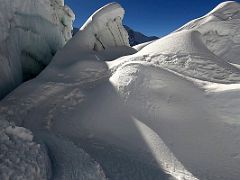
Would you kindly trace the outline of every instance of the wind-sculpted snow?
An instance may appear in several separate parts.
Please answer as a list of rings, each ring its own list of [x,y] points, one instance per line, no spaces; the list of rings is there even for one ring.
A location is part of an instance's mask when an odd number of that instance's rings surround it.
[[[209,49],[214,53],[219,56],[224,60],[231,63],[240,64],[240,7],[240,3],[232,1],[228,1],[220,4],[213,10],[206,15],[202,17],[192,21],[188,23],[176,31],[188,30],[192,29],[193,30],[197,30],[201,32],[204,41]]]
[[[196,31],[184,31],[175,33],[165,37],[150,44],[141,49],[138,53],[127,59],[125,58],[127,62],[134,61],[140,61],[154,66],[159,67],[176,72],[185,76],[202,80],[220,83],[236,83],[240,82],[240,73],[239,69],[224,61],[219,57],[212,53],[205,45],[202,41],[201,34]],[[125,60],[119,60],[119,65],[123,64]],[[114,69],[119,66],[116,66]]]
[[[156,180],[163,179],[194,180],[198,179],[215,180],[238,180],[240,176],[239,166],[240,162],[240,127],[239,118],[240,96],[240,70],[212,52],[202,39],[202,34],[194,30],[187,30],[173,33],[159,40],[136,47],[137,51],[125,44],[114,44],[114,38],[119,36],[118,30],[110,38],[106,38],[100,30],[103,22],[111,22],[116,17],[121,17],[123,11],[120,5],[115,3],[108,5],[97,11],[77,34],[62,50],[58,52],[49,65],[34,79],[23,84],[0,102],[0,117],[19,126],[29,128],[43,145],[47,147],[52,169],[52,177],[56,179],[101,179],[120,180],[124,179],[137,180]],[[30,140],[31,136],[26,136],[21,128],[16,130],[10,129],[11,134],[19,134],[21,138]],[[106,49],[101,46],[94,33],[101,37]]]
[[[74,15],[70,8],[64,5],[63,1],[47,0],[2,0],[0,10],[0,60],[0,98],[2,98],[5,94],[9,92],[23,81],[32,78],[41,72],[42,69],[49,63],[56,52],[71,38],[72,22]]]

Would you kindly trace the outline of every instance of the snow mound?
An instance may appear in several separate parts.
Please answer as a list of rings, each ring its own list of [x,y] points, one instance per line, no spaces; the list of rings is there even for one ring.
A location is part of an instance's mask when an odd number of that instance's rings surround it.
[[[238,140],[239,136],[239,113],[234,107],[239,107],[239,88],[233,92],[224,91],[224,95],[210,95],[206,95],[203,90],[190,81],[185,78],[180,76],[173,71],[169,71],[142,61],[134,61],[130,61],[117,69],[110,80],[121,96],[128,109],[146,125],[158,134],[165,144],[171,150],[169,155],[169,152],[165,150],[163,145],[157,146],[158,141],[154,143],[154,139],[147,139],[148,135],[145,129],[141,131],[143,137],[147,136],[146,140],[158,160],[163,163],[163,167],[173,169],[176,174],[177,179],[188,179],[181,175],[188,177],[190,171],[196,178],[201,179],[213,180],[238,179],[240,172],[236,167],[239,162],[239,151],[240,145]],[[158,148],[165,153],[162,161]],[[228,125],[230,120],[237,123],[233,125]],[[222,96],[221,99],[217,100],[218,96]],[[172,152],[175,156],[170,156]],[[173,166],[170,163],[174,161]]]
[[[0,124],[0,166],[0,179],[4,180],[11,179],[17,179],[21,180],[32,179],[37,179],[42,180],[49,179],[51,175],[51,171],[50,162],[48,158],[47,154],[44,148],[38,144],[37,144],[32,140],[33,138],[32,133],[28,130],[24,128],[20,127],[13,126],[1,119]]]
[[[155,66],[170,70],[188,77],[207,81],[223,83],[236,83],[240,81],[239,73],[240,74],[239,69],[224,61],[219,57],[212,53],[205,45],[202,40],[200,32],[194,31],[189,31],[185,30],[177,33],[171,34],[144,47],[139,52],[128,58],[122,59],[119,62],[115,61],[115,68],[111,65],[112,69],[117,69],[120,66],[124,64],[126,59],[128,59],[127,62],[134,61],[141,61],[145,63],[151,64]]]
[[[176,31],[189,30],[198,30],[202,35],[204,42],[209,49],[214,53],[219,56],[224,60],[231,63],[240,64],[240,7],[240,3],[232,1],[227,1],[219,5],[213,10],[206,15],[190,22],[185,25]]]
[[[66,42],[71,38],[72,22],[74,18],[74,15],[70,8],[64,5],[64,1],[54,0],[10,0],[1,0],[0,15],[0,57],[1,61],[0,70],[0,98],[24,81],[34,77],[41,72],[42,69],[49,63],[56,52],[65,45]]]

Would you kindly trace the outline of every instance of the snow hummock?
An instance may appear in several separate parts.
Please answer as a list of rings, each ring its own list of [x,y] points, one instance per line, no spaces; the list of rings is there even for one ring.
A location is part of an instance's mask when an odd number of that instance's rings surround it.
[[[56,52],[64,46],[67,41],[71,38],[72,22],[74,18],[74,15],[70,8],[65,5],[63,0],[10,0],[1,0],[0,15],[0,58],[1,62],[0,69],[0,99],[23,81],[27,80],[34,77],[41,72],[42,69],[49,63]]]

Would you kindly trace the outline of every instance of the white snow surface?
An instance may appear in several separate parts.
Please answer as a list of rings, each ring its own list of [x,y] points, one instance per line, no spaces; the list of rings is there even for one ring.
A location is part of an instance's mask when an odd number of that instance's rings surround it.
[[[224,60],[231,63],[240,64],[240,33],[239,35],[240,27],[240,3],[232,1],[228,1],[220,4],[210,12],[206,15],[190,22],[185,25],[176,31],[189,30],[197,30],[202,33],[202,37],[207,47],[214,53],[219,56]]]
[[[116,17],[122,17],[123,11],[119,4],[114,3],[103,7],[92,16],[74,38],[70,40],[64,48],[58,52],[46,69],[36,78],[23,84],[0,102],[0,118],[13,122],[18,126],[30,129],[49,150],[48,155],[51,160],[52,174],[53,179],[77,179],[81,171],[85,176],[81,179],[142,180],[176,179],[181,180],[238,180],[240,176],[240,125],[239,121],[240,93],[240,69],[230,63],[231,61],[215,52],[206,41],[206,36],[199,30],[190,28],[175,32],[161,39],[139,47],[138,52],[126,44],[116,44],[113,37],[120,35],[117,30],[109,39],[99,30],[107,26],[95,22],[111,22]],[[238,4],[233,2],[229,2],[218,6],[213,12],[235,12]],[[16,130],[9,128],[9,132],[21,139],[30,139],[21,128]],[[223,46],[231,44],[232,40],[226,37],[225,41],[216,41],[216,48],[219,43]],[[103,48],[96,37],[95,32],[107,49]],[[85,158],[88,166],[79,163]],[[233,36],[239,36],[240,31],[236,31]],[[232,24],[225,24],[231,30]],[[121,25],[120,21],[114,27]]]
[[[33,77],[40,73],[43,68],[49,63],[56,52],[65,45],[66,42],[71,38],[72,22],[74,18],[74,14],[69,7],[65,5],[63,0],[10,0],[1,0],[0,15],[0,90],[0,99],[23,81]]]

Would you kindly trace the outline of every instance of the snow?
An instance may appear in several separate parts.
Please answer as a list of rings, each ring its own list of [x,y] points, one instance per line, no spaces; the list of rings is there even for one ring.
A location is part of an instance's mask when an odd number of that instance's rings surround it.
[[[203,42],[200,33],[196,31],[189,31],[185,30],[185,31],[178,32],[165,37],[159,40],[157,40],[144,47],[137,53],[131,57],[128,58],[127,61],[138,61],[147,62],[154,66],[165,68],[174,72],[182,74],[189,77],[213,82],[222,83],[238,83],[240,79],[239,78],[239,69],[224,61],[219,57],[212,53],[206,46]],[[125,63],[124,59],[115,61],[120,65]],[[116,67],[111,69],[120,68],[116,65]]]
[[[0,124],[0,153],[1,151],[0,158],[0,179],[4,180],[13,179],[23,180],[28,179],[37,179],[42,180],[51,178],[51,170],[50,161],[47,154],[45,147],[38,144],[32,140],[32,133],[28,130],[24,128],[20,127],[13,126],[13,124],[9,124],[8,122],[1,119]]]
[[[49,65],[43,70],[41,74],[32,80],[24,83],[0,102],[0,115],[1,123],[8,121],[19,127],[4,126],[0,140],[10,142],[4,135],[13,136],[23,143],[39,143],[43,153],[40,157],[52,159],[49,165],[47,160],[40,166],[43,170],[41,176],[45,178],[50,174],[53,179],[111,179],[115,180],[126,179],[143,180],[164,179],[193,180],[197,179],[216,180],[237,180],[240,176],[239,166],[240,162],[240,125],[239,121],[240,91],[240,71],[237,65],[232,65],[231,61],[218,54],[218,45],[227,46],[233,42],[230,36],[223,41],[216,35],[216,52],[206,40],[207,35],[197,28],[184,28],[158,40],[132,48],[125,42],[126,38],[122,24],[124,10],[119,4],[113,3],[105,6],[94,13],[76,35],[55,56]],[[228,2],[217,7],[211,14],[228,12],[232,13],[239,4]],[[228,32],[234,26],[224,22],[220,27]],[[206,15],[204,22],[208,23],[210,15]],[[23,157],[26,159],[37,156],[37,152],[32,156]],[[240,31],[235,31],[234,36],[238,36]],[[8,172],[16,167],[9,166]],[[110,28],[104,24],[114,24]],[[18,155],[14,147],[13,155]],[[45,155],[44,148],[49,149]],[[33,134],[36,141],[32,142]],[[108,33],[112,29],[113,35]],[[228,9],[222,12],[223,7]]]
[[[204,41],[209,49],[214,53],[219,56],[224,60],[228,62],[239,64],[240,62],[240,38],[239,34],[240,28],[240,3],[232,1],[228,1],[220,4],[213,10],[206,15],[190,22],[185,25],[176,31],[188,30],[192,29],[193,30],[198,30],[202,35]]]
[[[46,132],[36,133],[40,139],[44,142],[48,149],[48,154],[51,159],[52,171],[55,172],[52,177],[53,180],[64,180],[68,179],[89,180],[106,180],[106,177],[100,165],[96,162],[82,149],[63,137],[59,136]]]
[[[142,43],[132,47],[137,50],[138,51],[139,51],[146,46],[155,41],[147,41],[149,42]]]
[[[4,0],[1,1],[0,14],[0,24],[1,26],[0,31],[1,35],[0,40],[1,43],[0,48],[0,56],[1,60],[0,73],[1,71],[0,80],[0,98],[1,98],[16,87],[23,81],[27,80],[34,77],[40,73],[43,68],[49,63],[56,52],[65,45],[66,42],[71,38],[72,22],[74,18],[74,14],[69,7],[63,5],[63,1],[49,0],[44,0],[40,1],[36,0]]]
[[[222,88],[221,96],[217,93],[209,93],[208,86],[201,86],[199,82],[201,78],[191,75],[189,79],[187,74],[193,73],[188,70],[175,72],[183,66],[176,63],[176,70],[169,70],[169,65],[164,65],[164,61],[154,64],[150,61],[156,61],[152,58],[147,58],[136,54],[122,62],[111,62],[114,73],[110,80],[121,96],[129,110],[151,129],[155,131],[174,155],[178,161],[175,162],[174,172],[179,174],[174,177],[179,177],[182,173],[178,172],[191,172],[197,179],[237,179],[240,173],[236,167],[239,163],[238,155],[239,143],[239,125],[236,124],[239,118],[238,108],[239,106],[239,85],[230,84],[236,88],[233,92]],[[154,154],[161,154],[155,152],[158,147],[162,152],[166,152],[162,146],[157,146],[157,143],[151,143],[151,138],[147,140]],[[171,166],[167,159],[160,161],[167,164],[167,167]],[[168,43],[165,40],[164,48],[169,49],[171,46],[167,46]],[[231,86],[226,83],[223,85],[219,84],[219,86]],[[146,130],[141,133],[147,137]],[[176,40],[176,36],[172,35],[172,39]],[[178,164],[179,160],[185,168]],[[163,46],[154,46],[157,49]],[[199,67],[195,66],[196,72]],[[202,83],[206,83],[206,79]],[[212,84],[212,81],[207,83]],[[165,154],[164,157],[169,157]],[[163,57],[158,56],[159,59]],[[154,44],[148,46],[153,46]]]
[[[32,132],[30,132],[24,128],[20,127],[12,127],[10,126],[6,128],[6,133],[9,135],[16,136],[21,139],[25,141],[32,141],[33,139],[33,135],[30,133]]]

